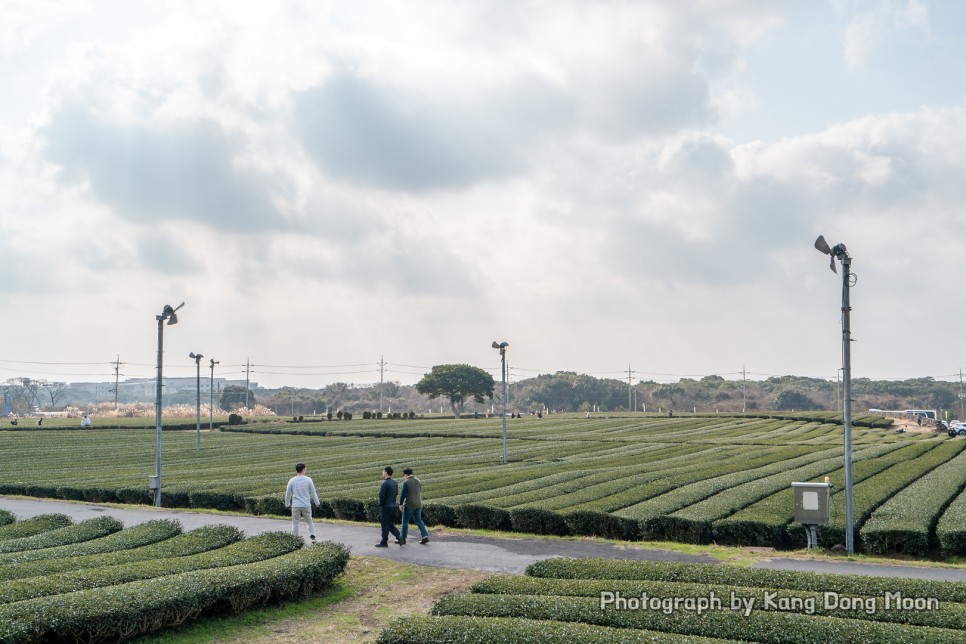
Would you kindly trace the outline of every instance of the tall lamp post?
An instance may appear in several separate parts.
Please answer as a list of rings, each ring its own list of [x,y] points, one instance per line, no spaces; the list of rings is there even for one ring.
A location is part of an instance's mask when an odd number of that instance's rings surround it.
[[[184,301],[178,307],[174,308],[169,305],[165,305],[161,314],[156,316],[158,327],[157,376],[156,399],[156,474],[152,486],[154,490],[154,506],[161,507],[161,460],[162,438],[162,377],[163,355],[163,328],[165,319],[168,325],[174,325],[179,321],[175,312],[184,306]]]
[[[200,451],[200,362],[204,355],[191,352],[188,356],[196,361],[196,449]]]
[[[501,373],[503,388],[503,417],[502,421],[503,435],[503,447],[502,464],[507,464],[507,421],[506,417],[507,405],[507,398],[508,394],[507,389],[506,356],[506,348],[509,346],[507,342],[499,342],[494,341],[491,347],[500,350],[501,360]]]
[[[854,554],[853,506],[852,501],[852,425],[851,402],[850,311],[850,287],[854,285],[855,277],[850,271],[851,259],[844,244],[840,243],[833,247],[829,246],[824,237],[820,235],[814,244],[816,249],[830,257],[830,269],[836,273],[835,259],[839,259],[842,265],[842,334],[843,388],[842,395],[844,438],[845,491],[846,549],[848,554]]]
[[[209,420],[209,431],[213,431],[213,394],[214,388],[213,384],[214,372],[214,366],[220,362],[210,358],[210,367],[211,371],[210,385]]]

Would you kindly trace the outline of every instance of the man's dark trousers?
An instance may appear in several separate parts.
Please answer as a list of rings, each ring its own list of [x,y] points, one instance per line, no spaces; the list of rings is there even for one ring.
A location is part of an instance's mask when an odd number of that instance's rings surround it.
[[[396,539],[400,539],[400,531],[395,527],[394,522],[395,515],[397,508],[393,506],[385,506],[380,508],[380,515],[382,534],[381,543],[388,543],[388,535],[391,533]]]

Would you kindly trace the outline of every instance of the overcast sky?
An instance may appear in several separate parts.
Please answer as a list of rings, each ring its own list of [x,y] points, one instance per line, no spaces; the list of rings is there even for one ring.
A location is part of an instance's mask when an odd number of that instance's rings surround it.
[[[220,361],[215,376],[241,377],[250,358],[253,380],[267,386],[378,382],[381,355],[386,379],[412,384],[435,363],[467,362],[500,373],[493,340],[506,341],[513,380],[563,369],[618,378],[676,380],[680,375],[790,374],[834,378],[841,363],[841,280],[812,245],[818,235],[847,245],[858,281],[852,291],[854,377],[955,379],[963,362],[966,205],[966,2],[917,0],[546,2],[499,1],[327,2],[0,0],[0,296],[3,306],[0,380],[20,376],[66,381],[109,380],[119,355],[122,377],[153,377],[159,312],[185,300],[178,326],[165,327],[165,375],[194,376],[193,350]]]

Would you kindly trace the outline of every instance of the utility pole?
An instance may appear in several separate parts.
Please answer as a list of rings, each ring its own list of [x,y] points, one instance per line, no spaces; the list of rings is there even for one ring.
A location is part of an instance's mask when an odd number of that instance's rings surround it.
[[[116,359],[114,370],[115,370],[114,405],[115,411],[118,407],[118,395],[119,373],[119,355],[117,355],[117,361]]]
[[[959,396],[961,405],[961,414],[960,419],[966,420],[966,411],[964,411],[964,399],[966,399],[966,396],[964,396],[963,385],[963,372],[961,366],[959,371],[960,381],[960,392]]]
[[[628,372],[628,409],[633,411],[632,400],[632,374],[631,365],[629,364],[627,372]]]
[[[745,391],[746,377],[746,372],[745,365],[743,365],[742,370],[742,412],[745,413],[746,411],[746,395]]]
[[[249,394],[250,372],[250,358],[246,358],[246,404],[245,406],[247,410],[249,407]]]
[[[210,359],[210,365],[211,373],[209,391],[209,431],[213,431],[213,404],[214,382],[214,366],[220,363],[220,361],[215,361],[214,359]]]
[[[380,356],[380,377],[379,400],[379,408],[380,414],[383,410],[383,394],[384,372],[384,356]]]

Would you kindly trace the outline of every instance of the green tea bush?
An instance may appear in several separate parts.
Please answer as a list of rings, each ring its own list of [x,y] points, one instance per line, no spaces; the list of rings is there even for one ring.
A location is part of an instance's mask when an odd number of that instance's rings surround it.
[[[482,529],[508,531],[512,529],[509,512],[503,509],[481,504],[468,504],[455,507],[455,519],[460,526],[472,529]]]
[[[861,598],[863,604],[860,609],[836,607],[833,603],[826,607],[824,592],[781,589],[768,589],[773,605],[767,605],[762,598],[766,589],[717,584],[657,581],[652,580],[580,579],[560,579],[529,577],[516,575],[496,575],[476,583],[472,588],[472,593],[487,594],[540,595],[599,597],[604,592],[619,592],[625,597],[640,597],[644,594],[653,597],[708,597],[712,592],[726,604],[730,603],[731,594],[744,598],[755,598],[755,610],[777,610],[782,601],[788,606],[812,606],[813,614],[829,616],[966,630],[966,604],[949,602],[941,603],[940,610],[916,610],[896,608],[892,600],[887,608],[884,596],[848,596]]]
[[[65,572],[26,579],[18,579],[0,583],[0,605],[28,599],[120,584],[209,568],[220,568],[256,562],[280,556],[303,547],[302,539],[289,533],[270,531],[222,548],[184,557],[167,558]]]
[[[424,505],[422,515],[425,525],[442,525],[452,527],[457,526],[455,511],[451,506],[435,503],[428,503]]]
[[[916,460],[897,464],[853,486],[853,509],[854,527],[859,537],[861,528],[873,510],[905,487],[957,455],[966,446],[966,442],[948,441],[940,444]],[[837,493],[832,495],[832,522],[819,530],[819,544],[827,548],[845,542],[844,494]],[[799,540],[804,543],[803,535]]]
[[[0,581],[24,578],[86,568],[93,568],[173,557],[185,557],[202,552],[222,548],[243,538],[242,532],[233,526],[223,525],[209,525],[151,544],[131,549],[77,556],[65,556],[54,559],[49,558],[50,552],[60,550],[55,548],[0,555]]]
[[[774,588],[820,592],[828,591],[851,595],[883,595],[888,592],[899,592],[907,596],[934,597],[943,602],[962,602],[966,594],[966,582],[937,581],[853,575],[826,574],[701,564],[616,560],[595,558],[579,559],[557,558],[542,560],[529,565],[526,570],[527,576],[563,579],[612,579],[668,581],[704,584]]]
[[[640,532],[639,523],[635,520],[622,518],[602,511],[586,510],[580,510],[562,515],[571,533],[575,535],[594,536],[610,539],[631,541],[640,539]]]
[[[708,611],[699,616],[691,611],[616,610],[610,607],[600,609],[600,598],[552,596],[470,594],[445,596],[432,608],[433,615],[461,615],[485,617],[515,617],[575,622],[622,628],[628,628],[778,644],[852,641],[871,643],[921,642],[962,644],[962,631],[958,630],[780,612],[752,612],[746,615],[739,611],[725,610]]]
[[[12,523],[0,526],[0,541],[22,538],[45,532],[70,525],[73,523],[71,518],[66,515],[60,514],[47,514],[36,516],[16,523]]]
[[[0,642],[76,641],[112,641],[131,638],[164,628],[177,626],[201,616],[232,614],[267,603],[307,597],[319,592],[344,570],[349,558],[348,550],[340,544],[324,542],[310,548],[303,548],[282,556],[249,564],[182,573],[160,578],[27,600],[0,606]]]
[[[118,531],[99,538],[52,547],[0,554],[0,563],[31,561],[46,559],[75,558],[87,555],[111,552],[141,547],[171,538],[181,533],[182,527],[178,521],[165,519],[148,521],[128,529]]]
[[[344,498],[335,498],[328,501],[334,514],[335,518],[344,520],[357,521],[365,521],[367,517],[364,503],[358,499]]]
[[[10,512],[5,510],[0,509],[0,527],[16,522],[16,517]]]
[[[696,644],[718,642],[723,640],[648,631],[616,628],[571,622],[514,618],[489,618],[454,615],[440,616],[416,616],[398,620],[385,629],[377,640],[378,644],[449,644],[455,642],[467,644],[556,644],[560,642],[571,644],[638,644],[660,642]]]
[[[920,478],[902,490],[873,512],[861,530],[861,535],[864,551],[871,554],[899,553],[921,556],[926,555],[937,543],[934,531],[939,518],[947,506],[966,486],[966,451]]]
[[[514,508],[509,511],[512,530],[518,532],[564,536],[569,534],[569,528],[563,517],[555,512],[533,508]]]
[[[46,532],[27,537],[0,541],[0,553],[9,553],[35,549],[48,548],[95,539],[121,530],[123,526],[119,520],[105,516],[83,521],[77,524],[54,529]]]
[[[236,510],[244,508],[244,501],[234,494],[222,492],[198,491],[193,491],[188,494],[190,508],[204,508],[222,510]]]
[[[966,489],[950,504],[938,522],[936,530],[937,538],[943,553],[947,555],[966,555]]]

